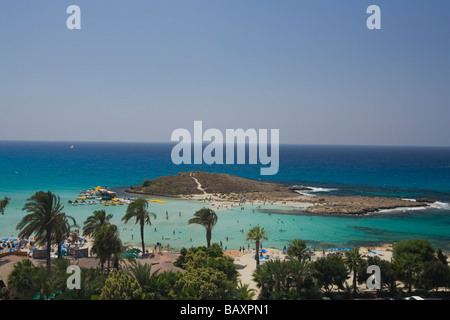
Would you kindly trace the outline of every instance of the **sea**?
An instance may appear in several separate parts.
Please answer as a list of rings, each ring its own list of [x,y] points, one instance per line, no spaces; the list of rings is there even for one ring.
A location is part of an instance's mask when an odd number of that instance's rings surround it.
[[[126,224],[122,220],[127,206],[80,205],[74,206],[68,202],[75,199],[80,191],[99,186],[118,191],[118,196],[135,197],[123,192],[127,187],[140,184],[145,180],[192,170],[232,174],[252,179],[309,187],[304,193],[312,197],[323,195],[358,195],[398,197],[403,199],[432,198],[435,202],[426,208],[387,210],[378,213],[359,216],[330,216],[306,214],[300,210],[279,204],[252,205],[216,210],[218,221],[212,232],[212,242],[221,244],[224,249],[248,248],[249,243],[246,239],[247,230],[258,224],[266,230],[269,239],[263,241],[263,247],[281,249],[294,239],[301,239],[318,250],[333,248],[375,247],[381,244],[411,239],[426,239],[436,248],[450,253],[450,147],[349,146],[315,145],[280,145],[279,172],[272,176],[260,176],[261,164],[207,165],[174,165],[171,159],[172,143],[73,142],[0,141],[0,199],[6,196],[12,199],[0,219],[0,238],[18,237],[17,223],[27,214],[22,209],[28,198],[38,191],[51,191],[60,197],[65,213],[74,217],[81,231],[84,221],[96,210],[104,210],[113,216],[112,222],[119,227],[120,237],[124,244],[140,246],[139,226],[130,221]],[[145,244],[151,248],[158,242],[174,250],[207,244],[204,227],[187,223],[196,211],[209,205],[203,201],[156,197],[149,198],[168,201],[164,203],[151,202],[149,210],[158,216],[145,226]]]

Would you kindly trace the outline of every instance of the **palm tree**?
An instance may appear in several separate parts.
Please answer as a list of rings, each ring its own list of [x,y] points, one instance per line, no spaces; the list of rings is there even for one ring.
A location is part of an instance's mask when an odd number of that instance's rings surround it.
[[[345,260],[344,260],[350,272],[353,272],[353,281],[352,279],[353,285],[353,292],[356,293],[357,289],[357,272],[360,266],[363,262],[363,258],[361,254],[359,252],[359,248],[357,248],[352,250],[345,253]]]
[[[61,250],[62,242],[66,236],[67,237],[70,234],[71,228],[75,226],[76,228],[76,222],[74,218],[70,216],[66,216],[64,213],[60,215],[60,218],[57,223],[58,225],[55,230],[55,241],[57,245],[57,254],[58,258],[61,258]],[[72,226],[69,224],[69,220],[72,220],[73,224]]]
[[[131,219],[136,217],[136,223],[140,223],[140,230],[142,245],[142,253],[145,253],[144,232],[144,224],[151,224],[150,220],[150,216],[153,216],[154,219],[156,219],[156,214],[151,212],[147,211],[148,203],[145,199],[139,198],[129,204],[125,216],[121,219],[126,223]]]
[[[27,259],[23,259],[15,264],[12,271],[9,276],[8,281],[8,286],[12,293],[13,297],[21,299],[32,299],[35,293],[33,283],[32,275],[35,268],[32,264],[31,260]]]
[[[239,279],[239,281],[238,285],[236,289],[237,293],[237,297],[235,297],[239,300],[251,300],[255,297],[256,293],[256,290],[254,289],[249,288],[249,284],[248,283],[244,284]]]
[[[109,274],[110,266],[110,262],[112,258],[119,255],[121,248],[121,243],[117,226],[113,224],[104,224],[94,235],[94,242],[92,248],[92,252],[97,255],[100,260],[102,270],[105,262],[108,262],[107,274]]]
[[[248,231],[246,239],[249,241],[255,241],[256,245],[256,257],[255,255],[257,269],[259,266],[259,253],[260,241],[262,240],[266,240],[268,239],[266,231],[258,225],[257,225]]]
[[[147,263],[143,264],[137,263],[135,260],[130,267],[130,271],[133,276],[137,281],[141,287],[144,293],[149,297],[156,296],[159,292],[153,292],[152,287],[153,284],[158,282],[158,276],[159,269],[152,271],[152,265]]]
[[[274,285],[272,292],[272,299],[279,300],[284,296],[288,294],[289,288],[288,284],[289,276],[289,265],[286,261],[282,261],[279,259],[271,260],[264,264],[264,267],[270,275]]]
[[[211,245],[211,240],[212,230],[217,222],[218,218],[216,214],[212,209],[208,208],[203,208],[197,211],[196,211],[194,215],[195,217],[190,219],[187,224],[197,224],[201,225],[206,229],[206,233],[207,247],[209,248]]]
[[[92,236],[105,224],[109,223],[113,216],[110,214],[106,214],[105,210],[98,210],[93,212],[93,215],[88,217],[84,223],[83,232],[83,236]]]
[[[311,263],[305,259],[299,260],[293,260],[289,262],[290,276],[294,283],[297,293],[301,296],[303,291],[308,288],[311,284],[312,276],[312,267]]]
[[[298,260],[305,258],[306,252],[306,247],[307,249],[306,243],[302,240],[298,239],[294,239],[289,245],[287,249],[287,252],[289,256],[297,259]]]
[[[4,211],[6,207],[11,199],[5,196],[3,200],[0,200],[0,212],[3,216],[4,212]]]
[[[255,281],[256,285],[260,290],[259,294],[259,298],[264,299],[269,299],[271,298],[272,288],[272,279],[266,268],[257,268],[252,275],[254,281]]]
[[[48,192],[38,191],[36,194],[30,197],[25,204],[22,210],[29,212],[17,225],[15,229],[20,230],[19,237],[29,237],[34,233],[38,242],[47,244],[46,245],[47,266],[50,271],[51,262],[50,257],[52,236],[57,228],[60,226],[63,213],[62,211],[64,207],[60,203],[60,198],[49,191]]]

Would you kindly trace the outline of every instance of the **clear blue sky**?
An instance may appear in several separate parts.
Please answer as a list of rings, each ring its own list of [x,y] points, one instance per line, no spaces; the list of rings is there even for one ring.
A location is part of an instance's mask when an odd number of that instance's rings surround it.
[[[135,141],[169,142],[172,131],[178,127],[192,130],[193,120],[202,120],[204,128],[280,129],[280,143],[318,144],[433,145],[450,146],[450,1],[312,0],[157,0],[128,1],[74,0],[67,1],[1,0],[0,8],[0,140]],[[81,7],[81,30],[68,30],[66,9],[71,3]],[[366,9],[371,3],[381,7],[381,30],[368,30]]]

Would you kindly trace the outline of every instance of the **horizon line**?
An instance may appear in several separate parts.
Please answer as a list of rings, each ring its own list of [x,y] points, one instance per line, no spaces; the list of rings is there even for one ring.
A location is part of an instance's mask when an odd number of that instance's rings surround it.
[[[24,140],[20,139],[14,140],[4,140],[0,139],[0,143],[7,142],[15,142],[38,143],[66,143],[70,144],[79,143],[122,143],[149,144],[175,144],[178,142],[171,141],[167,142],[167,141],[120,141],[105,140],[107,141],[99,140]],[[450,148],[450,145],[398,145],[394,144],[390,145],[376,144],[341,144],[319,143],[279,143],[280,146],[327,146],[334,147],[332,146],[355,147],[406,147],[429,148]],[[209,142],[204,142],[205,145],[209,144]]]

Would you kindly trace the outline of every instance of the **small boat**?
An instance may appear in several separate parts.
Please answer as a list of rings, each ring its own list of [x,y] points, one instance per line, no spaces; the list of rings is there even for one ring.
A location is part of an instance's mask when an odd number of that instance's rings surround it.
[[[109,203],[105,201],[106,202],[103,202],[104,207],[105,206],[109,206]]]

